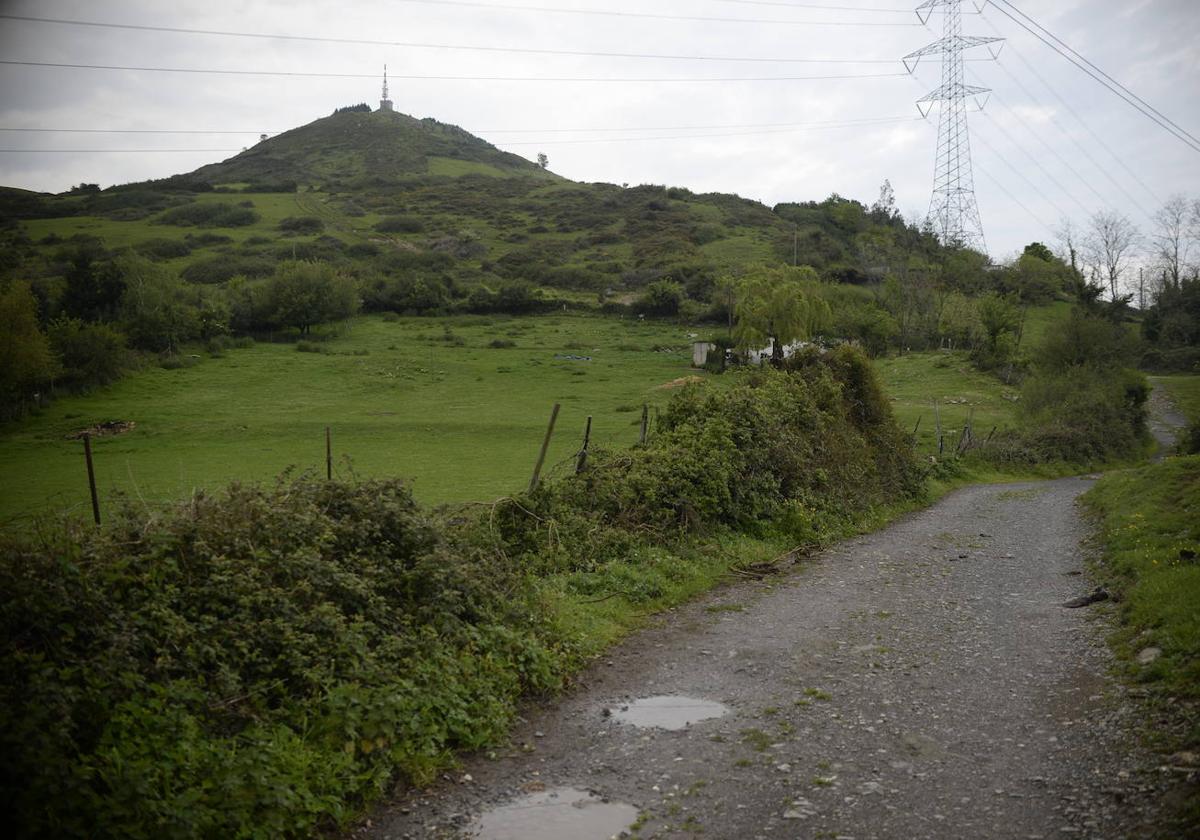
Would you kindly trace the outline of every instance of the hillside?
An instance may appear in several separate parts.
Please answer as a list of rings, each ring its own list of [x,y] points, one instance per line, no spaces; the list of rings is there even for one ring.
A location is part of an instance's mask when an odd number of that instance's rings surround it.
[[[61,196],[0,190],[0,221],[18,262],[38,276],[60,276],[73,248],[84,247],[99,257],[130,248],[193,281],[214,285],[239,274],[251,278],[270,274],[279,259],[322,259],[367,273],[419,268],[452,291],[516,280],[592,293],[637,290],[662,277],[680,282],[695,301],[706,303],[717,276],[753,263],[799,261],[827,272],[828,278],[861,282],[881,279],[888,265],[906,266],[915,250],[926,256],[938,250],[936,242],[908,227],[890,209],[879,213],[842,197],[775,208],[729,194],[694,194],[686,189],[572,182],[453,126],[396,113],[366,112],[355,106],[266,140],[227,160],[165,179],[110,187],[82,184]]]
[[[293,181],[304,184],[336,184],[340,187],[361,188],[402,177],[433,174],[448,160],[477,164],[480,171],[498,175],[542,176],[541,168],[519,156],[501,151],[460,128],[430,119],[419,120],[396,112],[366,112],[347,109],[263,141],[226,161],[202,167],[184,178],[214,185]]]

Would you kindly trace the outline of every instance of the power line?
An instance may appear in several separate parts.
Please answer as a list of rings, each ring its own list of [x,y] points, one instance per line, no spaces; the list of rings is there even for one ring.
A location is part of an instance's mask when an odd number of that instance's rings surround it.
[[[1191,134],[1128,88],[1064,42],[1008,0],[998,0],[1014,11],[1072,55],[1077,58],[1129,97],[1160,118],[1194,144],[1200,145],[1200,139]]]
[[[751,57],[667,54],[530,48],[416,42],[277,33],[266,33],[133,24],[124,24],[94,21],[0,14],[0,19],[49,24],[121,30],[299,42],[444,50],[565,56],[744,63],[893,64],[895,59],[844,59]]]
[[[830,121],[815,123],[775,124],[783,127],[752,131],[738,131],[717,133],[643,137],[613,137],[561,140],[543,140],[508,142],[505,146],[529,146],[658,141],[758,136],[816,130],[858,128],[922,121],[920,117],[888,117],[841,121]],[[92,154],[97,153],[140,153],[209,152],[214,153],[237,152],[243,149],[211,149],[0,149],[0,153]],[[640,129],[634,128],[611,129],[615,131],[667,131],[704,130],[708,128],[725,128],[736,129],[742,126],[682,126]],[[500,133],[508,132],[534,133],[538,131],[555,132],[579,131],[605,131],[609,129],[538,129],[509,130],[479,133]],[[745,128],[756,128],[752,125]]]
[[[396,0],[404,3],[438,6],[473,8],[492,10],[535,12],[541,14],[557,14],[680,21],[748,24],[853,27],[857,26],[874,27],[914,27],[922,24],[902,23],[838,21],[801,21],[786,19],[769,19],[665,14],[642,12],[632,12],[598,9],[572,9],[524,5],[483,3],[470,0]]]
[[[921,120],[919,117],[897,117],[861,118],[857,119],[795,123],[778,123],[732,124],[700,126],[694,125],[643,127],[550,128],[534,129],[480,129],[475,133],[484,134],[527,133],[579,133],[602,132],[653,131],[679,131],[702,130],[799,128],[837,127],[881,123],[896,123]]]
[[[813,130],[822,130],[848,128],[857,128],[923,121],[921,117],[907,117],[903,118],[882,120],[870,123],[860,122],[850,122],[838,124],[828,124],[794,128],[739,132],[640,137],[608,138],[596,138],[565,140],[531,141],[506,142],[504,146],[537,146],[574,145],[604,143],[625,143],[645,141],[663,141],[741,137],[747,137],[794,133]]]
[[[1091,214],[1086,206],[1069,190],[1059,182],[1049,170],[1005,129],[999,121],[993,118],[985,110],[983,114],[997,131],[1007,140],[1010,145],[1018,149],[1040,172],[1043,176],[1061,192],[1079,207],[1085,216]]]
[[[711,0],[715,2],[742,5],[772,7],[822,10],[858,13],[892,13],[908,15],[912,14],[912,8],[897,9],[899,8],[858,7],[788,2],[782,2],[778,0]]]
[[[1009,106],[993,90],[992,99],[1014,116],[1027,133],[1035,139],[1047,153],[1054,157],[1059,164],[1073,176],[1075,180],[1088,188],[1102,206],[1107,202],[1089,179],[1084,178],[1068,159],[1064,157],[1048,143],[1041,133],[1031,128],[1026,120],[1020,118],[1015,109]]]
[[[1045,76],[1029,61],[1015,45],[1010,45],[1009,54],[1014,55],[1063,108],[1088,134],[1095,143],[1108,154],[1117,165],[1157,203],[1161,203],[1161,199],[1154,192],[1128,165],[1091,126],[1058,92]],[[1148,217],[1149,213],[1113,176],[1109,167],[1102,166],[1088,148],[1063,127],[1056,117],[1052,117],[1054,124],[1065,137],[1075,145],[1092,164],[1130,203]],[[1001,60],[998,65],[1021,89],[1030,100],[1040,107],[1041,103]],[[980,15],[994,31],[999,32],[999,28],[985,15]]]
[[[212,148],[200,149],[196,148],[188,149],[142,149],[0,149],[0,153],[7,154],[95,154],[118,153],[124,154],[183,153],[218,153],[241,152],[245,149],[218,149]]]
[[[1200,152],[1200,141],[1181,129],[1176,128],[1171,121],[1159,116],[1153,108],[1140,102],[1134,95],[1124,93],[1118,85],[1106,81],[1105,77],[1092,70],[1082,61],[1077,59],[1029,25],[1000,5],[996,5],[997,10],[1009,18],[1065,59],[1158,125],[1181,141],[1194,151]]]
[[[794,123],[765,123],[698,125],[577,127],[573,128],[473,129],[474,134],[543,134],[657,131],[690,131],[748,129],[770,129],[836,127],[894,122],[917,121],[918,117],[895,116]],[[279,131],[249,130],[144,129],[113,129],[38,127],[12,127],[0,126],[0,131],[35,133],[110,134],[197,135],[254,135],[283,133]]]
[[[282,132],[255,130],[200,130],[178,129],[93,129],[71,128],[15,127],[0,127],[0,131],[32,133],[65,133],[88,134],[142,134],[165,135],[246,135],[277,134]]]
[[[905,73],[879,73],[875,74],[850,74],[803,76],[731,77],[601,77],[493,76],[393,74],[393,78],[409,80],[456,81],[628,83],[689,83],[806,81],[893,78],[908,75]],[[156,67],[0,60],[0,65],[11,65],[54,68],[144,72],[248,76],[351,79],[378,78],[378,73],[339,73],[304,71],[282,71]]]

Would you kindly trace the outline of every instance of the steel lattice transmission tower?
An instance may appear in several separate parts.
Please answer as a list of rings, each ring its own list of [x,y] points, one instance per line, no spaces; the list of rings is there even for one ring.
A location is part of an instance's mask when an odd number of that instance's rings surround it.
[[[904,64],[911,74],[923,56],[941,55],[942,61],[942,85],[916,102],[923,117],[928,117],[937,103],[941,103],[934,183],[929,216],[943,244],[955,247],[968,247],[986,253],[986,244],[974,189],[967,115],[968,101],[974,101],[981,111],[991,89],[966,84],[963,53],[969,49],[987,44],[992,58],[998,57],[1003,38],[968,36],[962,34],[962,0],[928,0],[915,10],[922,23],[927,23],[932,14],[939,11],[944,14],[944,33],[941,39],[904,57]]]

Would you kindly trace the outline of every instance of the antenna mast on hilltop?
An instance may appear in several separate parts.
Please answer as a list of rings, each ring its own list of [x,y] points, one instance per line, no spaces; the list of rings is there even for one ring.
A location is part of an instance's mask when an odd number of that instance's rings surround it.
[[[981,111],[991,89],[965,84],[963,51],[974,47],[1004,42],[1002,38],[962,35],[962,0],[928,0],[917,8],[916,12],[923,25],[938,9],[944,13],[944,31],[941,39],[904,57],[905,68],[912,73],[922,57],[941,54],[942,58],[942,85],[916,102],[921,115],[927,118],[937,102],[941,104],[934,184],[929,216],[943,244],[956,247],[968,247],[986,253],[986,244],[974,189],[967,115],[967,101],[972,99]],[[1000,47],[989,47],[992,59],[998,58]]]
[[[393,103],[389,98],[387,75],[387,66],[385,63],[384,68],[382,94],[379,110],[389,112],[394,111]]]

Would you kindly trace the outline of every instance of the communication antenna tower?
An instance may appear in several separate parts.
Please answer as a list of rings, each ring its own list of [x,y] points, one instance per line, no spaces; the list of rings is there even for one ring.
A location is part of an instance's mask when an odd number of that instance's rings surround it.
[[[379,110],[390,112],[394,110],[393,103],[389,98],[387,75],[387,67],[385,63],[384,68],[382,94]]]
[[[980,111],[985,106],[990,89],[964,83],[964,51],[986,45],[993,59],[997,58],[1004,38],[964,36],[962,32],[962,0],[926,0],[915,12],[924,25],[936,11],[944,14],[943,38],[904,57],[905,68],[912,74],[923,57],[937,55],[942,56],[942,84],[917,102],[922,117],[928,117],[937,103],[941,103],[934,183],[929,217],[943,244],[954,247],[967,247],[986,253],[986,244],[974,189],[967,116],[968,102],[973,102]]]

